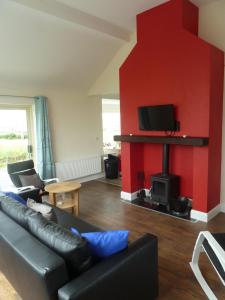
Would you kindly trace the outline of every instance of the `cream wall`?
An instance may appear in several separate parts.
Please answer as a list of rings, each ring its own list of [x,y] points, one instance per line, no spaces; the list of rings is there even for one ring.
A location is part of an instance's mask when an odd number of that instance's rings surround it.
[[[15,86],[6,88],[0,88],[0,95],[5,95],[28,96],[32,97],[36,95],[43,95],[48,97],[49,114],[50,126],[51,130],[54,159],[57,162],[79,159],[102,154],[102,136],[101,103],[98,97],[89,97],[86,92],[63,89],[58,90],[54,89],[49,90],[40,88],[15,88]],[[31,102],[31,100],[24,98],[14,98],[0,97],[0,103],[15,103],[27,104]]]
[[[225,51],[225,0],[220,0],[201,7],[200,11],[199,26],[199,36],[205,40],[221,49],[221,50]],[[225,213],[225,83],[224,86],[224,98],[223,121],[223,129],[222,152],[222,160],[221,181],[221,197],[222,209]]]
[[[132,35],[130,42],[127,43],[123,45],[114,57],[110,62],[106,68],[93,85],[90,89],[89,91],[89,95],[99,95],[107,97],[112,97],[116,98],[119,97],[119,67],[120,67],[135,45],[136,43],[136,33]]]
[[[102,125],[101,106],[101,102],[98,97],[88,97],[85,92],[69,91],[59,91],[53,92],[46,93],[49,100],[49,115],[52,132],[52,138],[55,161],[65,161],[99,155],[102,155]]]

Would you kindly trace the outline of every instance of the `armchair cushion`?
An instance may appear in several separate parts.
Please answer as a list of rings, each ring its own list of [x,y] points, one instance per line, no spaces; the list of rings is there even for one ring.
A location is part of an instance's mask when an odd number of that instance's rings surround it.
[[[12,181],[16,187],[20,187],[24,186],[22,184],[19,176],[23,175],[27,175],[26,176],[37,174],[36,173],[35,169],[30,169],[26,170],[17,172],[11,173],[9,175]]]
[[[211,247],[206,239],[203,242],[203,246],[210,259],[218,272],[223,279],[224,281],[225,279],[225,271],[224,271],[222,266],[219,260]],[[217,234],[212,234],[212,235],[215,239],[225,251],[225,234],[223,233],[215,233]]]
[[[43,181],[40,178],[39,174],[35,173],[37,174],[27,175],[19,175],[19,178],[21,182],[22,186],[33,186],[40,189],[44,190],[44,186],[45,186]]]

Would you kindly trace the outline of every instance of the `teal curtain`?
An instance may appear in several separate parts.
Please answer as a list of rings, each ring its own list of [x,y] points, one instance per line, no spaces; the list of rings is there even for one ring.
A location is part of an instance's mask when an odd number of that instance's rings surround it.
[[[49,123],[48,113],[47,98],[43,96],[34,97],[35,104],[36,124],[36,138],[37,150],[36,148],[37,154],[37,167],[39,174],[42,179],[49,179],[55,177],[55,167],[53,159],[52,148],[51,143]]]

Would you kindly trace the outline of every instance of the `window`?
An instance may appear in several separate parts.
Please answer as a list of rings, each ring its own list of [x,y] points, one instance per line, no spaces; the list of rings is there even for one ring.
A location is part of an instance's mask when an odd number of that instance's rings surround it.
[[[0,105],[0,171],[1,185],[5,186],[9,186],[10,180],[7,173],[7,164],[28,159],[33,157],[33,146],[34,142],[33,135],[32,109],[32,105],[28,106],[4,105]]]

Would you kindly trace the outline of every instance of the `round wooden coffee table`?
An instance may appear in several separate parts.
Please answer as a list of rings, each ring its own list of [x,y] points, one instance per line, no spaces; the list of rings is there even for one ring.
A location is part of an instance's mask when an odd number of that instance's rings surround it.
[[[73,214],[75,210],[78,217],[79,213],[79,191],[81,187],[80,183],[76,181],[68,181],[66,182],[62,182],[50,184],[45,186],[45,190],[50,193],[49,194],[49,199],[50,201],[53,205],[63,209],[72,209]],[[58,193],[59,194],[64,194],[64,198],[59,200],[57,198]]]

